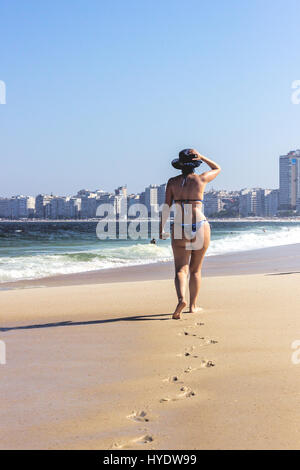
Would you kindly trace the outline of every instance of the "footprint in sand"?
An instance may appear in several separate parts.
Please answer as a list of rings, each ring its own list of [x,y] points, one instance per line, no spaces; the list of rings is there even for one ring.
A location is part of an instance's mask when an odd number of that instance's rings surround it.
[[[185,332],[181,333],[181,335],[188,336],[196,337],[198,335],[191,333],[187,332],[189,331],[183,331]]]
[[[198,356],[193,354],[188,351],[187,350],[184,354],[185,357],[187,357],[196,358],[194,359],[198,358]]]
[[[197,370],[197,369],[190,366],[188,366],[184,371],[184,373],[189,373],[195,370]]]
[[[123,449],[130,448],[136,444],[138,444],[143,445],[152,443],[154,440],[153,436],[146,434],[146,435],[129,440],[125,442],[116,442],[112,444],[111,449]]]
[[[160,403],[169,402],[169,401],[173,401],[173,399],[168,397],[165,397],[160,399]]]
[[[186,398],[190,398],[195,396],[196,395],[195,392],[188,387],[184,386],[183,385],[180,389],[181,394],[180,392],[175,398],[165,397],[161,399],[160,398],[160,403],[168,402],[173,401],[177,401]]]
[[[200,366],[201,368],[205,368],[214,367],[215,365],[215,363],[213,361],[209,360],[202,360]]]
[[[144,411],[133,411],[132,414],[128,415],[127,418],[137,422],[149,422],[150,420],[146,412]]]
[[[196,335],[198,334],[187,332],[189,331],[184,331],[178,334],[181,335],[193,337],[197,337],[200,340],[204,341],[204,344],[215,344],[219,342],[216,340],[211,339],[206,337],[200,336]]]
[[[183,357],[181,356],[190,357],[196,358],[198,357],[197,355],[193,355],[193,352],[195,348],[195,346],[190,346],[192,347],[186,348],[184,353],[177,354],[177,357]]]
[[[189,398],[195,396],[195,392],[192,391],[189,387],[183,386],[180,390],[182,393],[177,396],[180,398]]]
[[[140,437],[134,440],[135,443],[142,444],[147,444],[153,442],[154,439],[153,438],[151,435],[147,435]]]
[[[184,373],[190,373],[201,368],[207,368],[216,366],[214,365],[216,364],[212,362],[214,361],[206,360],[202,360],[199,368],[194,368],[190,366],[187,367],[184,371]]]
[[[204,342],[204,344],[216,344],[219,342],[216,340],[214,340],[210,338],[204,337],[199,337],[197,338]]]
[[[170,376],[170,377],[163,379],[163,382],[180,383],[182,383],[179,378],[178,376]]]

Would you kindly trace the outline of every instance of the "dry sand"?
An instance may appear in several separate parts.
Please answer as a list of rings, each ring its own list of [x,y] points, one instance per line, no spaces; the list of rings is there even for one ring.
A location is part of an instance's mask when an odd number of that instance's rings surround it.
[[[175,302],[173,282],[168,280],[23,289],[0,292],[1,314],[0,339],[7,343],[7,365],[0,365],[1,384],[0,449],[295,449],[300,447],[299,421],[300,367],[292,363],[292,341],[300,339],[299,318],[300,296],[299,289],[300,273],[266,275],[262,274],[204,278],[200,302],[204,310],[198,314],[183,314],[180,321],[171,320],[171,312]]]

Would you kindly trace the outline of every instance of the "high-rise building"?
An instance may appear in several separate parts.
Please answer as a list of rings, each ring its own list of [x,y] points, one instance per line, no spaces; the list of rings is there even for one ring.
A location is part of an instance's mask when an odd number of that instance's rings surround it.
[[[81,197],[81,218],[86,218],[84,219],[91,218],[95,218],[96,216],[96,212],[98,204],[99,206],[99,202],[96,198],[96,194],[92,194],[91,196],[85,196]]]
[[[145,191],[144,191],[139,194],[140,198],[139,202],[140,204],[144,204],[145,206]]]
[[[130,208],[133,206],[138,205],[142,204],[141,203],[140,195],[138,194],[130,194],[127,199],[128,209],[128,214],[132,216],[134,214],[130,212]]]
[[[211,216],[217,214],[222,208],[222,201],[220,193],[216,191],[210,191],[204,194],[204,214],[207,216]]]
[[[279,203],[279,190],[277,189],[275,190],[265,190],[265,197],[264,202],[265,214],[263,215],[270,217],[274,216],[277,214]]]
[[[300,150],[290,151],[287,155],[280,156],[279,167],[280,177],[279,200],[279,210],[296,210],[297,201],[300,197]]]
[[[244,217],[251,216],[264,216],[264,189],[258,188],[252,189],[245,189],[241,191],[239,203],[239,212],[240,216]]]
[[[168,185],[164,184],[162,184],[158,187],[157,198],[157,202],[160,207],[163,203],[164,205],[165,200],[166,186]]]
[[[11,218],[11,199],[9,198],[0,198],[0,218]]]
[[[38,219],[48,218],[48,215],[50,218],[50,202],[53,196],[40,194],[35,198],[35,214]],[[48,205],[48,210],[47,208]]]
[[[126,198],[127,196],[127,186],[121,186],[116,189],[115,190],[115,195],[122,196]]]
[[[70,219],[75,219],[79,218],[81,207],[81,200],[80,198],[72,197],[66,203],[66,217]]]
[[[157,212],[158,208],[158,186],[156,185],[151,185],[145,188],[145,204],[147,208],[148,212],[149,216],[153,210],[154,211]]]
[[[127,217],[128,206],[127,195],[127,187],[125,186],[121,186],[116,189],[115,190],[115,194],[112,199],[112,202],[114,206],[114,212],[117,218],[126,219]]]
[[[14,196],[10,198],[0,198],[0,217],[5,218],[15,219],[30,218],[34,217],[35,211],[35,198],[30,196],[26,196],[18,195],[19,196]]]
[[[67,204],[70,199],[69,197],[62,197],[56,196],[51,199],[50,204],[50,215],[51,219],[63,219],[67,217]]]
[[[10,208],[11,218],[14,219],[33,217],[35,209],[35,200],[33,197],[27,196],[17,195],[19,196],[15,196],[10,199]]]

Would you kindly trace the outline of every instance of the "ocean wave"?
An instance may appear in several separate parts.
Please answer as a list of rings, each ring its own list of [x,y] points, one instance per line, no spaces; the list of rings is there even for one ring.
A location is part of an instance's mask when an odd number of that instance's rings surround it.
[[[116,268],[118,267],[169,261],[171,258],[171,246],[146,245],[138,244],[133,246],[105,249],[100,252],[91,251],[70,253],[37,255],[31,256],[20,256],[12,258],[0,258],[0,282],[4,282],[27,279],[41,278],[54,275],[63,274],[70,274],[109,268]]]
[[[236,232],[224,234],[221,239],[213,240],[211,243],[208,251],[208,255],[215,255],[263,248],[293,244],[300,242],[300,225],[289,227],[285,226],[277,227],[258,227],[252,230],[243,232]]]
[[[77,247],[71,246],[65,246],[62,251],[58,251],[58,247],[55,242],[50,246],[39,249],[33,244],[31,251],[26,247],[10,248],[14,251],[10,256],[9,252],[0,256],[0,282],[14,281],[24,279],[41,278],[54,275],[76,273],[117,267],[170,261],[172,257],[172,251],[170,241],[160,242],[156,245],[152,245],[147,242],[120,241],[106,242],[98,242],[95,249],[95,240],[92,245],[88,245]],[[270,226],[259,226],[242,228],[235,224],[222,230],[212,229],[213,237],[207,255],[210,256],[234,252],[250,250],[261,248],[299,243],[300,239],[300,225]]]

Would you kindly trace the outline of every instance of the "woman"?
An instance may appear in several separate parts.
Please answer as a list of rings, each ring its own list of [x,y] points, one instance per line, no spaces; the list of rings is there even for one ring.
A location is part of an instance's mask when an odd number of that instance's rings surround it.
[[[172,161],[173,167],[181,170],[182,174],[170,179],[167,184],[165,203],[162,213],[160,228],[160,238],[165,239],[164,227],[169,216],[171,206],[175,201],[176,209],[172,231],[172,246],[175,264],[175,285],[178,298],[178,303],[172,318],[178,320],[182,311],[186,306],[185,296],[187,281],[189,274],[189,289],[190,295],[189,312],[193,313],[199,310],[195,304],[199,293],[201,280],[201,269],[205,253],[210,243],[210,227],[202,211],[203,195],[206,184],[214,179],[221,171],[220,166],[211,160],[201,155],[195,149],[185,149],[179,153],[179,158]],[[207,163],[211,170],[198,175],[193,172],[203,162]]]

